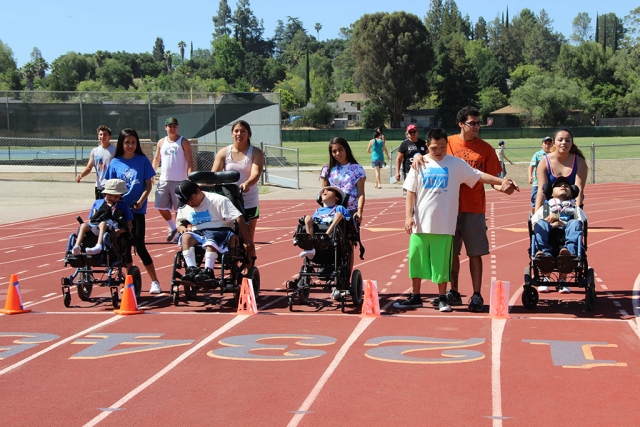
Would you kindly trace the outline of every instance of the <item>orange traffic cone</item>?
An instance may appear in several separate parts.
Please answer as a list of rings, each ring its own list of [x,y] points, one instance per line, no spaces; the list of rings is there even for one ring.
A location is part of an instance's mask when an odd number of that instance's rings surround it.
[[[509,294],[510,282],[506,281],[496,280],[491,282],[490,307],[490,315],[499,318],[508,318],[509,304],[508,297],[509,299]]]
[[[362,311],[360,317],[381,317],[378,293],[377,288],[377,281],[367,280],[365,282],[365,287],[363,299]]]
[[[18,278],[17,274],[12,274],[10,277],[10,283],[8,288],[6,301],[4,309],[0,310],[0,313],[7,314],[7,315],[27,313],[32,311],[29,309],[24,309],[22,303],[20,291]]]
[[[132,275],[127,275],[126,277],[124,290],[120,307],[120,309],[114,310],[114,313],[122,315],[144,314],[144,311],[139,309],[137,303],[133,281]]]
[[[258,313],[256,299],[253,287],[252,280],[246,279],[248,278],[243,278],[241,286],[238,305],[237,314],[246,315],[253,315]]]

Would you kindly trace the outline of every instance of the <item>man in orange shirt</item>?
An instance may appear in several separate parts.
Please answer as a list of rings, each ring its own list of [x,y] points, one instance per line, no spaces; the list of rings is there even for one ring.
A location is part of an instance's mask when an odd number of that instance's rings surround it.
[[[490,253],[485,216],[486,206],[486,199],[484,185],[479,182],[473,187],[461,186],[460,192],[459,211],[454,239],[453,256],[451,272],[451,288],[446,294],[449,305],[462,305],[462,300],[458,290],[458,283],[460,267],[460,255],[463,242],[469,259],[470,272],[473,288],[473,294],[470,299],[468,309],[475,312],[482,312],[484,308],[481,292],[483,268],[482,256]],[[489,175],[497,176],[502,172],[502,167],[493,147],[483,140],[477,137],[480,127],[479,112],[476,108],[467,106],[461,109],[456,116],[457,123],[460,128],[460,134],[448,136],[447,152],[466,161],[470,166]],[[519,189],[516,183],[510,179],[505,179],[502,186],[492,186],[498,191],[510,194]],[[413,162],[423,160],[417,155]],[[439,304],[437,297],[432,303]]]

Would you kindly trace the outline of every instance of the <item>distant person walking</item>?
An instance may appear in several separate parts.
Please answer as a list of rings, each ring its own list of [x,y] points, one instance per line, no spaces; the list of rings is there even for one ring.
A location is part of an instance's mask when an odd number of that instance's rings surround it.
[[[96,171],[95,194],[95,199],[98,200],[105,198],[102,193],[106,179],[105,175],[111,160],[115,155],[116,147],[109,142],[112,134],[111,129],[101,124],[97,129],[98,137],[100,144],[91,150],[88,163],[81,173],[76,176],[76,182],[79,183],[83,177],[89,174],[94,167]]]
[[[387,165],[384,161],[384,154],[386,154],[388,160],[390,161],[389,153],[386,147],[384,139],[382,139],[380,132],[376,130],[373,135],[373,139],[369,143],[367,150],[367,152],[371,154],[372,167],[374,168],[375,172],[375,188],[382,188],[381,184],[380,175],[380,169],[385,167]]]
[[[160,177],[156,190],[154,208],[158,210],[168,226],[167,242],[172,242],[176,236],[176,222],[172,218],[171,211],[177,213],[179,202],[175,193],[175,189],[181,181],[187,180],[189,175],[193,170],[193,162],[192,149],[189,140],[178,134],[179,124],[176,118],[170,117],[165,120],[165,129],[168,135],[158,141],[155,155],[152,164],[154,170],[161,166]]]
[[[402,171],[403,180],[411,169],[411,165],[415,154],[425,155],[427,151],[426,146],[427,146],[426,142],[418,137],[418,127],[414,124],[407,125],[406,132],[407,138],[399,145],[396,161],[396,181],[400,181]],[[406,189],[403,188],[403,196],[406,196]]]
[[[542,140],[542,149],[538,151],[533,155],[528,168],[528,176],[529,182],[532,186],[531,191],[531,213],[534,214],[538,189],[537,170],[538,165],[545,155],[550,152],[553,144],[553,140],[549,135]]]
[[[513,163],[505,154],[505,141],[501,140],[498,144],[498,148],[496,150],[496,155],[497,155],[500,162],[502,168],[502,172],[498,175],[499,178],[503,178],[505,177],[507,173],[505,164],[505,160],[509,162],[510,165],[513,165]]]

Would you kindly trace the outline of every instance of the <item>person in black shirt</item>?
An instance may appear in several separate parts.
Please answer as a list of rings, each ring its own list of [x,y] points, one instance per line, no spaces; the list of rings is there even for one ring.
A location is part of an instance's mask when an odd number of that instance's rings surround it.
[[[418,153],[424,156],[427,152],[426,143],[423,139],[418,138],[418,128],[416,124],[411,124],[406,127],[407,137],[401,144],[398,149],[398,152],[396,160],[396,181],[400,181],[400,174],[401,170],[403,179],[410,170],[413,158],[416,153]],[[403,196],[406,195],[406,190],[403,189]]]

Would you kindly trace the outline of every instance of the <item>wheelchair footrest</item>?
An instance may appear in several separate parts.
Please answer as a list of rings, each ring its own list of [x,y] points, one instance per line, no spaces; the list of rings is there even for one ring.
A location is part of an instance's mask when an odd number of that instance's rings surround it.
[[[573,271],[577,268],[579,260],[572,256],[564,256],[562,255],[557,257],[557,268],[559,272],[564,273],[568,273]]]

